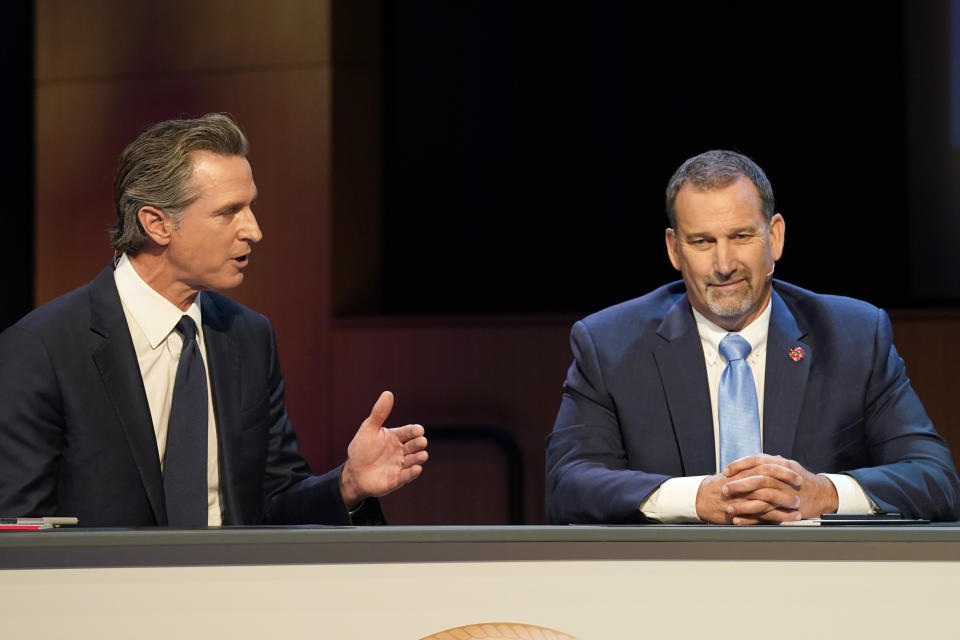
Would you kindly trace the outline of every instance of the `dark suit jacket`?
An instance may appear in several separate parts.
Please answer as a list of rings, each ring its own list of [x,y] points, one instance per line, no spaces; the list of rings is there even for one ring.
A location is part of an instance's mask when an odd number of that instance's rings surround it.
[[[77,515],[82,526],[143,526],[168,524],[157,445],[137,359],[110,266],[90,283],[36,309],[0,335],[0,516]],[[218,434],[220,478],[225,524],[352,523],[339,491],[339,469],[314,477],[302,456],[285,408],[284,387],[272,328],[265,317],[215,293],[205,291],[201,297],[203,325]],[[370,501],[359,522],[376,522],[383,518],[375,501]]]
[[[573,326],[571,340],[575,360],[568,372],[561,407],[547,447],[546,502],[548,520],[553,523],[628,523],[645,521],[638,507],[668,477],[715,474],[715,444],[706,369],[700,338],[682,281],[591,315]],[[775,280],[767,348],[764,398],[763,451],[794,459],[812,472],[847,473],[855,478],[880,509],[935,520],[955,520],[960,510],[960,486],[948,446],[935,430],[905,375],[904,364],[893,346],[891,325],[885,312],[855,299],[818,295]],[[790,349],[799,346],[806,356],[797,362],[787,356]]]

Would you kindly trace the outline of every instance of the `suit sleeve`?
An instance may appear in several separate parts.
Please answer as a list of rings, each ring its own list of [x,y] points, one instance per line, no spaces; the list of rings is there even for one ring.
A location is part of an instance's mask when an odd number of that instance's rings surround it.
[[[892,331],[888,315],[878,309],[874,364],[866,393],[865,428],[872,466],[844,471],[859,482],[861,486],[882,511],[898,511],[906,517],[916,517],[939,521],[954,521],[960,513],[960,483],[947,444],[934,428],[906,375],[904,364],[892,343]]]
[[[64,443],[63,413],[57,379],[44,344],[33,334],[15,325],[0,334],[0,514],[12,517],[44,516],[56,514],[58,470]]]
[[[548,439],[546,457],[546,508],[548,521],[553,524],[588,523],[642,523],[648,521],[639,509],[641,503],[669,477],[629,468],[621,436],[617,407],[606,385],[603,368],[587,326],[582,321],[575,324],[571,333],[571,342],[574,358],[565,382],[562,400],[554,428]]]
[[[299,451],[298,439],[288,418],[284,396],[284,383],[278,360],[275,335],[270,328],[269,405],[269,431],[264,483],[265,502],[263,519],[270,524],[376,525],[385,523],[377,499],[367,499],[359,510],[351,514],[342,500],[339,481],[342,465],[321,475],[312,475],[308,464]]]

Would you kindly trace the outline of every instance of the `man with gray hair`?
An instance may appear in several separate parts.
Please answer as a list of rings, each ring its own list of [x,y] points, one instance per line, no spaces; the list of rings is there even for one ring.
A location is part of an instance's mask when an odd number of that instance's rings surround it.
[[[909,517],[954,521],[960,512],[960,485],[947,444],[935,430],[905,375],[904,366],[893,345],[890,321],[884,312],[862,301],[816,294],[771,278],[784,247],[785,221],[775,210],[772,186],[760,167],[744,155],[729,151],[710,151],[686,160],[669,181],[665,196],[669,225],[664,236],[668,257],[683,279],[576,322],[570,338],[575,359],[567,374],[561,406],[547,446],[546,508],[551,523],[662,523],[775,524],[837,513],[897,512]]]
[[[427,458],[425,432],[420,424],[384,429],[394,398],[384,391],[349,445],[344,465],[315,477],[300,452],[286,409],[273,329],[266,318],[216,292],[241,285],[252,248],[263,238],[252,208],[257,196],[244,135],[228,115],[210,114],[200,118],[162,122],[147,129],[124,150],[119,161],[114,190],[117,219],[111,235],[117,257],[93,281],[38,308],[0,334],[0,514],[7,516],[77,516],[81,526],[199,526],[229,524],[373,524],[383,522],[377,499],[418,477]]]

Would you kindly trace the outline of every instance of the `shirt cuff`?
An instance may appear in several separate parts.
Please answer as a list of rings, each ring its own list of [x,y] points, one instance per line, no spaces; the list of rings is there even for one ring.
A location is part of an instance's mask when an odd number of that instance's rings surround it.
[[[671,477],[660,485],[640,506],[640,511],[647,517],[666,524],[697,523],[703,522],[696,514],[696,498],[700,485],[707,476]]]
[[[837,474],[823,473],[833,484],[837,492],[838,498],[838,506],[837,513],[864,514],[876,513],[878,509],[875,504],[868,496],[856,480],[851,476],[843,474]]]

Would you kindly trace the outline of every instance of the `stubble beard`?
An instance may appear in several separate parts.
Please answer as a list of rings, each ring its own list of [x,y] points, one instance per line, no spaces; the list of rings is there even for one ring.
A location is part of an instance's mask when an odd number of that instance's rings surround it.
[[[709,285],[722,283],[711,281],[707,282],[706,304],[712,313],[719,317],[728,318],[733,318],[741,316],[751,310],[755,302],[755,294],[748,274],[739,273],[729,279],[743,278],[743,283],[736,291],[729,293],[722,292]]]

